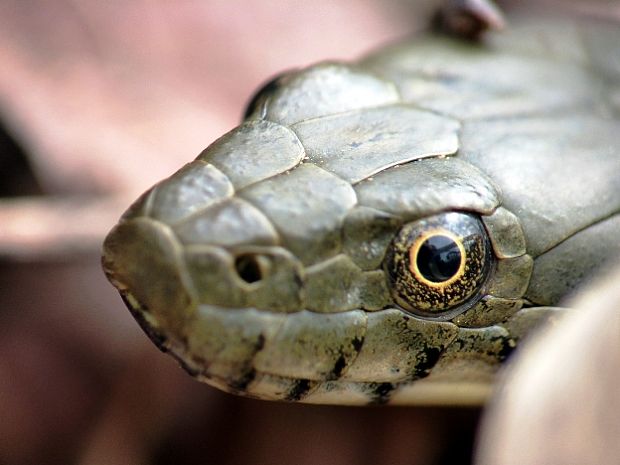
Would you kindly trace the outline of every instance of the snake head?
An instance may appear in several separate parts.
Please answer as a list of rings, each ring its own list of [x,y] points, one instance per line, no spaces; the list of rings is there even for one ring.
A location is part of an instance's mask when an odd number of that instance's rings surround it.
[[[104,242],[103,267],[138,321],[159,347],[175,356],[191,375],[227,391],[260,398],[321,403],[478,403],[487,395],[496,369],[524,334],[555,311],[525,298],[533,266],[519,218],[502,204],[502,193],[492,178],[460,156],[462,123],[453,117],[406,102],[394,83],[355,66],[327,63],[280,77],[255,97],[244,122],[170,177],[153,187],[131,206]]]

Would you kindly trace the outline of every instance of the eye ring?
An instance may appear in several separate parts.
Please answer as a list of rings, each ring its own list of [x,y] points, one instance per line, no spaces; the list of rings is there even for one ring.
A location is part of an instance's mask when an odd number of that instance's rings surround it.
[[[438,289],[444,289],[460,279],[465,270],[466,258],[466,252],[463,245],[462,238],[445,229],[437,228],[428,231],[419,236],[409,249],[409,269],[419,281],[430,287]],[[451,277],[446,280],[440,281],[435,281],[428,279],[420,269],[418,259],[421,247],[430,239],[438,236],[447,238],[457,246],[460,258],[458,267],[456,271]]]

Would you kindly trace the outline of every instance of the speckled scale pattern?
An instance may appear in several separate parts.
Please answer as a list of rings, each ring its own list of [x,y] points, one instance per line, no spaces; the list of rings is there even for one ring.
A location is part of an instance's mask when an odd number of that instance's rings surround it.
[[[285,75],[257,97],[247,120],[203,151],[197,159],[154,187],[131,206],[104,242],[103,268],[147,333],[160,347],[175,356],[189,373],[221,389],[256,398],[317,403],[476,404],[487,396],[500,363],[531,329],[563,312],[552,306],[589,276],[614,248],[620,202],[620,173],[618,105],[605,91],[620,88],[620,68],[608,59],[616,35],[552,23],[570,50],[558,45],[545,22],[530,21],[503,34],[488,36],[482,45],[427,35],[369,56],[357,65],[329,62]],[[481,216],[495,260],[476,304],[444,321],[427,320],[403,310],[394,302],[382,267],[390,242],[404,224],[447,211],[462,211]],[[546,36],[544,48],[534,38],[538,33]],[[592,44],[608,44],[606,56]]]

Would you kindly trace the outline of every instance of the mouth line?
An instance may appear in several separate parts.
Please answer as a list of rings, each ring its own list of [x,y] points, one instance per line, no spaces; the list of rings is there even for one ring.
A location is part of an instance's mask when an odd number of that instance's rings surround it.
[[[174,357],[185,371],[194,377],[227,392],[260,399],[323,403],[379,404],[391,402],[412,390],[428,389],[435,383],[444,383],[444,377],[460,364],[459,360],[484,360],[494,366],[506,358],[519,339],[540,322],[551,309],[526,302],[526,306],[505,321],[488,327],[472,328],[460,327],[453,322],[432,320],[410,314],[395,306],[369,311],[360,308],[338,312],[324,313],[303,309],[290,313],[263,310],[252,307],[225,307],[208,304],[192,304],[181,321],[161,321],[126,288],[121,291],[122,298],[141,327],[158,348]],[[419,379],[424,386],[416,388]]]

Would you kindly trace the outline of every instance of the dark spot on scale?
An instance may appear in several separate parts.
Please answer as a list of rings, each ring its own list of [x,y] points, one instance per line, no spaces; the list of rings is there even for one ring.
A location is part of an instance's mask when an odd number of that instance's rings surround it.
[[[356,353],[359,353],[362,347],[364,342],[364,338],[356,337],[354,337],[352,341],[352,346]]]
[[[312,386],[311,380],[306,379],[300,379],[296,380],[293,386],[284,400],[295,402],[300,400],[307,395]]]
[[[392,383],[388,383],[384,383],[376,384],[372,392],[372,399],[371,403],[381,405],[379,404],[384,404],[388,402],[391,394],[395,387]]]
[[[512,353],[516,347],[516,342],[511,338],[507,338],[501,337],[501,349],[497,355],[500,361],[506,360]]]
[[[333,370],[327,375],[326,379],[329,380],[335,380],[339,378],[341,376],[342,372],[346,365],[346,360],[344,354],[341,354],[335,363],[334,366]]]
[[[241,376],[229,382],[229,386],[231,390],[238,394],[241,393],[245,393],[249,384],[255,380],[257,374],[255,369],[253,368],[251,360],[258,352],[264,348],[265,344],[265,337],[261,332],[257,338],[252,355],[245,365],[245,370]]]
[[[426,377],[430,372],[440,358],[442,351],[441,349],[434,347],[426,347],[418,358],[419,362],[416,364],[414,375],[414,379],[418,379]]]
[[[243,374],[239,379],[233,380],[229,383],[230,388],[236,391],[245,391],[250,383],[256,378],[256,372],[254,369],[250,369]]]
[[[265,337],[262,333],[260,334],[259,334],[255,347],[255,353],[260,351],[264,348],[265,344]]]

